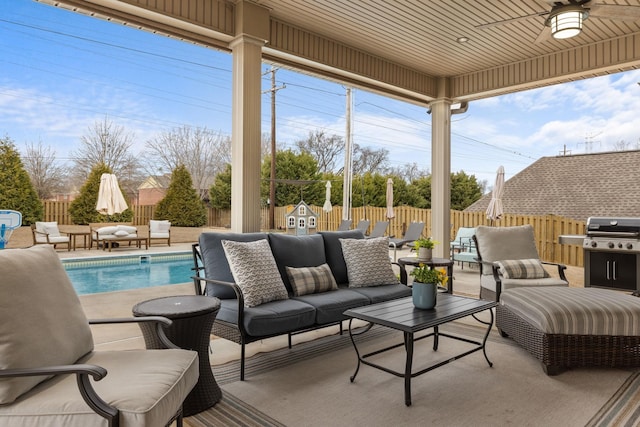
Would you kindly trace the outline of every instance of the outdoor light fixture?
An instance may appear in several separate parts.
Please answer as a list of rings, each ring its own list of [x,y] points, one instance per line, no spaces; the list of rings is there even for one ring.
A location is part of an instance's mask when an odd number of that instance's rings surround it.
[[[552,36],[557,39],[564,39],[573,37],[578,35],[582,29],[583,21],[587,19],[588,15],[588,11],[579,5],[569,4],[555,7],[551,12],[544,25],[546,25],[551,27]]]

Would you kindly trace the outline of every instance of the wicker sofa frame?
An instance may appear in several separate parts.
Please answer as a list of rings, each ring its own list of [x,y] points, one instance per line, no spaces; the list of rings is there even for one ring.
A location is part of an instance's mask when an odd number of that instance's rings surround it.
[[[503,337],[510,337],[536,358],[541,361],[544,372],[548,375],[558,375],[568,368],[579,367],[640,367],[640,336],[575,335],[559,334],[548,334],[539,330],[513,312],[503,304],[497,306],[496,325]]]

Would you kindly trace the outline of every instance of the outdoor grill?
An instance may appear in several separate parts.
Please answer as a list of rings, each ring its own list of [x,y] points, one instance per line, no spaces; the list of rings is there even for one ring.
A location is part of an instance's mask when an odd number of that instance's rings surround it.
[[[585,273],[585,287],[603,287],[623,290],[640,291],[640,284],[638,280],[640,276],[640,218],[589,217],[587,221],[586,230],[586,235],[583,241]]]

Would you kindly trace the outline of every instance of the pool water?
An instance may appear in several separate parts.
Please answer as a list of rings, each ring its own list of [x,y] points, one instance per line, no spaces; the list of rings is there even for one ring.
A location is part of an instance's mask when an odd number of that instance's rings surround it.
[[[192,281],[193,271],[193,258],[190,252],[170,254],[95,258],[76,260],[63,260],[63,264],[78,295],[99,293],[167,285],[187,283]]]

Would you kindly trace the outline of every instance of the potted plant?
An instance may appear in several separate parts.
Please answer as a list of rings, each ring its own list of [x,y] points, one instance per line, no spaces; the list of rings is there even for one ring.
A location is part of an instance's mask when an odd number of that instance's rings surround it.
[[[439,285],[445,287],[448,281],[448,276],[445,269],[433,269],[424,264],[419,264],[419,266],[413,269],[409,274],[415,278],[412,285],[412,295],[414,306],[421,309],[432,309],[436,304],[437,289]]]
[[[419,260],[430,261],[432,258],[432,250],[438,242],[431,239],[431,236],[426,238],[420,238],[414,242],[414,247],[417,251],[417,256]]]

